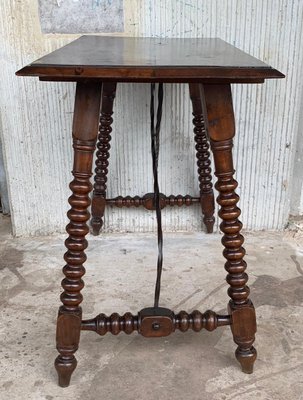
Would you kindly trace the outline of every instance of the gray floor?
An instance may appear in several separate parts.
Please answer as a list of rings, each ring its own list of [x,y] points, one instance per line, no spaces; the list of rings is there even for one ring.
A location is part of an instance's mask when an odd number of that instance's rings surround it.
[[[1,319],[0,336],[0,399],[111,399],[139,399],[150,400],[181,399],[202,400],[303,399],[303,235],[301,229],[283,233],[258,233],[246,235],[247,260],[249,267],[251,295],[257,309],[258,329],[256,344],[258,355],[254,375],[242,374],[234,357],[235,348],[229,327],[222,327],[211,333],[205,331],[198,333],[176,333],[167,338],[146,339],[136,334],[101,337],[92,332],[83,332],[77,357],[78,365],[69,388],[62,389],[57,386],[53,362],[56,355],[54,348],[54,335],[60,283],[64,236],[24,239],[12,239],[9,233],[9,220],[3,217],[0,221],[0,234],[3,239],[0,248],[1,287],[0,292]],[[90,237],[83,307],[85,319],[101,313],[136,311],[152,304],[156,257],[156,237],[151,234],[109,234],[96,238]],[[207,235],[203,233],[165,234],[165,257],[161,305],[170,307],[175,310],[210,309],[224,313],[227,302],[225,274],[221,252],[220,235]]]

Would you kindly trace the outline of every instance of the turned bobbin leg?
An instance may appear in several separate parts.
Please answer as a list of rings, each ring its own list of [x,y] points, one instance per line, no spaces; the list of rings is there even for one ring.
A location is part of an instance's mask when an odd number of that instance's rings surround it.
[[[211,170],[211,162],[209,149],[209,145],[203,113],[202,102],[202,89],[200,84],[190,83],[189,86],[190,96],[192,104],[193,112],[194,135],[198,170],[200,194],[200,201],[203,217],[204,215],[203,221],[206,227],[208,233],[212,233],[215,219],[214,218],[214,197]]]
[[[67,214],[70,221],[66,228],[69,235],[65,243],[67,250],[64,256],[66,264],[63,270],[65,277],[62,282],[63,292],[61,296],[62,305],[59,310],[56,339],[59,355],[54,362],[58,374],[60,386],[65,387],[69,385],[71,375],[77,364],[74,354],[78,348],[80,334],[82,314],[80,304],[82,300],[81,290],[84,285],[82,278],[85,272],[83,264],[86,259],[85,251],[87,244],[85,237],[89,230],[86,223],[90,216],[87,209],[90,204],[89,194],[92,189],[90,178],[92,174],[92,164],[98,129],[100,107],[101,89],[101,83],[77,83],[73,124],[73,139],[74,157],[73,174],[74,178],[70,184],[72,194],[69,199],[70,209]]]
[[[113,121],[112,117],[113,111],[113,105],[115,97],[116,86],[116,82],[103,83],[102,92],[101,110],[99,131],[96,156],[94,182],[93,189],[92,206],[91,210],[92,214],[91,225],[93,234],[98,235],[103,224],[103,218],[106,202],[106,186],[110,152],[109,154],[112,128],[111,127]]]
[[[205,107],[207,114],[208,129],[215,163],[215,174],[218,179],[215,186],[219,193],[217,200],[220,207],[219,216],[222,220],[220,228],[223,233],[222,243],[225,248],[223,254],[226,259],[225,268],[228,273],[226,279],[229,285],[228,294],[231,298],[228,309],[231,316],[231,327],[234,340],[237,345],[236,356],[242,367],[244,373],[253,373],[253,365],[256,359],[256,351],[253,345],[256,329],[256,320],[254,307],[249,298],[249,289],[247,285],[246,263],[244,259],[245,251],[243,247],[244,238],[240,233],[242,225],[238,218],[241,212],[237,205],[239,197],[235,192],[238,183],[233,177],[234,171],[232,155],[233,138],[235,133],[235,126],[230,85],[204,85]]]

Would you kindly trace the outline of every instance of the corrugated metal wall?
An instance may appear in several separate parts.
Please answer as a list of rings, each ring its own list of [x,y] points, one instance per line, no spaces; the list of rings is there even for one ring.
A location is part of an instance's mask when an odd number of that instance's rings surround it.
[[[263,85],[239,85],[233,89],[238,132],[235,147],[235,157],[244,226],[249,229],[281,229],[286,224],[290,206],[294,153],[297,137],[302,88],[301,79],[303,50],[302,41],[303,2],[299,0],[203,0],[124,0],[125,36],[189,37],[219,37],[268,63],[287,74],[286,80],[268,81]],[[66,222],[65,214],[69,192],[67,185],[71,178],[71,128],[74,88],[72,83],[43,83],[33,78],[16,78],[13,73],[20,67],[76,38],[76,35],[42,35],[39,23],[37,2],[30,0],[1,2],[1,50],[2,69],[0,109],[14,229],[17,235],[42,234],[63,230]],[[141,194],[152,190],[152,171],[149,152],[149,86],[144,84],[120,84],[118,87],[110,165],[108,196]],[[167,194],[198,194],[190,107],[187,87],[183,85],[166,85],[160,164],[161,190]],[[148,231],[154,229],[154,216],[145,210],[119,209],[107,209],[105,229],[110,230]],[[164,227],[168,230],[198,230],[202,227],[199,206],[188,208],[169,208],[164,211]]]

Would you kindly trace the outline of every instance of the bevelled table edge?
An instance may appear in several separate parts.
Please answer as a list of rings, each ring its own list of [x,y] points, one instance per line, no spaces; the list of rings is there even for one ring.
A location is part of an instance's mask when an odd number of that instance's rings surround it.
[[[95,66],[91,65],[87,66],[74,66],[66,65],[64,66],[31,64],[15,72],[17,76],[27,76],[38,77],[44,81],[76,81],[84,79],[92,79],[104,81],[129,82],[204,82],[211,82],[250,83],[262,83],[266,79],[270,79],[285,78],[284,74],[273,68],[269,67],[212,67],[172,66],[159,66],[155,67],[137,66]]]

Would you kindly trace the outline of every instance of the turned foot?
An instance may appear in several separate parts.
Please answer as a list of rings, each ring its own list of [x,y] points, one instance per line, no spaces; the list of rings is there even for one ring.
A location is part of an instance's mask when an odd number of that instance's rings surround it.
[[[91,230],[93,235],[95,236],[99,235],[101,229],[103,225],[103,220],[104,212],[106,204],[105,193],[102,194],[104,195],[98,195],[94,193],[92,198],[91,211],[92,217],[90,221]],[[98,179],[97,174],[94,179]],[[95,185],[96,187],[96,182]]]
[[[257,352],[255,348],[253,346],[249,349],[242,349],[241,350],[240,345],[236,350],[235,354],[237,359],[241,365],[242,370],[244,373],[249,374],[253,373],[253,367],[257,356]]]
[[[60,355],[56,358],[55,363],[55,367],[57,371],[58,375],[58,383],[60,387],[68,387],[70,383],[71,376],[77,365],[77,361],[75,357],[74,356],[70,357],[65,357]]]
[[[98,217],[92,217],[90,223],[91,227],[91,231],[94,236],[98,236],[103,225],[103,222],[102,218]]]
[[[209,193],[202,193],[201,196],[201,204],[203,216],[203,221],[206,227],[207,233],[213,233],[213,229],[215,221],[214,212],[214,194],[212,190],[212,188]]]
[[[213,229],[215,221],[215,218],[214,217],[210,217],[204,216],[203,221],[206,227],[207,234],[208,233],[213,233]]]
[[[70,357],[58,356],[55,361],[55,367],[57,371],[58,375],[58,380],[59,386],[64,387],[70,386],[69,385],[72,374],[76,368],[77,364],[77,360],[74,356]]]

